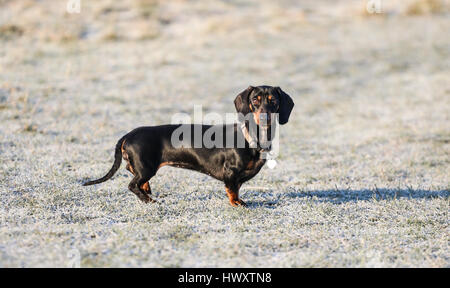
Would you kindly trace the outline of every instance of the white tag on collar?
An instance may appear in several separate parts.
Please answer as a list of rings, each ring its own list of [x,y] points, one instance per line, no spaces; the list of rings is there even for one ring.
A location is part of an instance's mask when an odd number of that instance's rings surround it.
[[[268,159],[267,162],[267,166],[271,169],[275,168],[275,167],[277,164],[276,160],[272,159]]]

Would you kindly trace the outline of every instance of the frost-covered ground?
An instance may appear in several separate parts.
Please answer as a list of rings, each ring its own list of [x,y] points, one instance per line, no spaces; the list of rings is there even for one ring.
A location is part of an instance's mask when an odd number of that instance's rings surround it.
[[[383,1],[383,13],[375,16],[365,12],[366,1],[263,1],[82,1],[81,14],[65,14],[65,1],[25,1],[0,1],[0,267],[68,266],[80,263],[82,267],[104,266],[197,267],[322,267],[327,266],[450,267],[449,236],[450,50],[448,1]],[[174,112],[192,113],[194,104],[203,105],[203,112],[233,113],[233,98],[250,84],[278,85],[293,97],[296,104],[289,123],[281,128],[281,152],[276,169],[265,168],[240,191],[249,208],[229,207],[223,185],[207,176],[187,170],[165,167],[150,182],[159,205],[143,205],[127,188],[130,176],[123,166],[112,180],[96,186],[80,187],[81,180],[103,176],[112,165],[114,145],[121,135],[138,126],[169,123]]]

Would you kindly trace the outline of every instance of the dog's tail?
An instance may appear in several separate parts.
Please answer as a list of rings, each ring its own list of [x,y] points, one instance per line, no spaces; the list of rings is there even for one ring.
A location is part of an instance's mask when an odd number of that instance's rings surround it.
[[[116,172],[119,168],[121,164],[122,158],[122,145],[125,139],[125,135],[117,142],[115,150],[115,158],[114,163],[112,167],[108,173],[104,176],[103,177],[96,180],[89,181],[82,184],[83,186],[87,186],[96,184],[104,182],[111,178]]]

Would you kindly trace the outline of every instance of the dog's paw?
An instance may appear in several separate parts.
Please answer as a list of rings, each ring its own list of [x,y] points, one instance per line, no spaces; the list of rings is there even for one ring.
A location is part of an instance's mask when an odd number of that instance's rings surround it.
[[[235,207],[240,207],[238,206],[247,207],[247,204],[243,201],[240,199],[236,200],[230,201],[231,205]]]
[[[142,202],[147,203],[156,203],[157,201],[151,198],[148,194],[140,193],[138,196],[138,197]]]

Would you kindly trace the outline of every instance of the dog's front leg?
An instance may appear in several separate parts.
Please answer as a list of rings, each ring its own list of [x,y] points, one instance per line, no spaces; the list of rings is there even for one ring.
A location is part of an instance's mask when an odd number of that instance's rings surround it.
[[[229,199],[231,205],[236,207],[239,206],[247,206],[247,204],[239,198],[239,190],[241,185],[239,184],[226,184],[226,189],[227,195]]]

